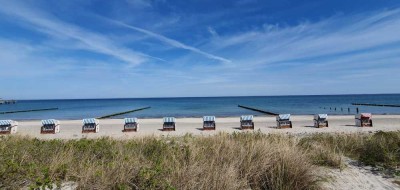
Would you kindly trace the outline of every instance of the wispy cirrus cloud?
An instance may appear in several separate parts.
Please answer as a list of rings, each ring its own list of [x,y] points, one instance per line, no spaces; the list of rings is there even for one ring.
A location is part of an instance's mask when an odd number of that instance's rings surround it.
[[[277,24],[267,25],[261,29],[250,30],[245,32],[227,35],[221,35],[217,38],[211,38],[209,43],[201,47],[216,52],[222,52],[231,57],[233,64],[227,67],[194,67],[193,71],[223,77],[216,84],[221,85],[231,83],[235,83],[240,91],[240,84],[252,83],[250,84],[273,83],[276,87],[268,89],[279,94],[315,94],[309,84],[313,84],[315,88],[324,89],[328,83],[336,87],[322,93],[346,93],[351,89],[360,93],[368,93],[368,89],[356,86],[351,83],[396,84],[390,76],[400,71],[399,61],[400,57],[400,35],[397,34],[400,29],[400,9],[392,9],[348,15],[337,15],[314,22],[304,21],[297,25],[281,27]],[[390,86],[375,86],[377,92],[390,92]],[[253,77],[249,79],[243,77],[243,73],[250,73]],[[198,76],[198,81],[202,81],[202,75],[198,75],[188,72],[192,76]],[[289,89],[284,86],[298,86]],[[278,86],[285,87],[279,90]],[[301,86],[305,88],[296,88]]]
[[[400,35],[397,34],[400,29],[400,9],[395,9],[352,15],[340,15],[325,19],[315,23],[306,22],[293,26],[280,27],[276,26],[250,31],[238,34],[221,37],[212,41],[209,47],[215,48],[221,51],[226,50],[234,52],[237,56],[239,52],[246,55],[250,55],[253,64],[266,64],[296,61],[300,59],[309,59],[333,56],[341,54],[346,54],[350,57],[362,52],[375,48],[381,50],[387,46],[400,42]],[[235,58],[247,60],[245,56]]]
[[[224,62],[225,63],[229,63],[232,61],[231,60],[215,55],[205,52],[195,47],[190,46],[178,41],[159,34],[153,32],[145,29],[130,25],[120,21],[108,19],[107,20],[115,24],[143,33],[157,39],[174,47],[183,49],[191,51],[205,56],[208,58]]]
[[[218,37],[219,36],[215,29],[209,26],[207,29],[210,34],[214,37]]]
[[[49,35],[55,38],[68,38],[80,42],[80,48],[90,51],[111,56],[115,58],[133,65],[138,65],[148,60],[149,58],[163,61],[163,59],[132,50],[122,46],[108,38],[107,36],[92,32],[82,28],[62,21],[57,19],[53,16],[34,7],[30,7],[25,4],[20,4],[16,2],[8,1],[2,1],[2,5],[0,8],[0,13],[7,16],[15,19],[19,23],[29,28]]]

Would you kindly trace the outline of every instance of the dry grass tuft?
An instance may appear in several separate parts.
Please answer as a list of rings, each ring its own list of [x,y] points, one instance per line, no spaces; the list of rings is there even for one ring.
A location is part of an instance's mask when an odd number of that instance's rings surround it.
[[[16,189],[25,186],[33,188],[49,186],[65,181],[74,181],[78,183],[80,189],[250,189],[319,189],[319,183],[320,177],[315,172],[315,167],[309,159],[307,151],[299,148],[296,139],[288,136],[272,135],[265,135],[260,133],[238,134],[221,134],[210,137],[195,137],[187,136],[175,138],[159,138],[151,137],[129,140],[118,140],[106,138],[91,140],[84,139],[63,141],[59,140],[46,141],[16,136],[0,138],[0,188]]]
[[[15,136],[0,137],[0,189],[17,189],[23,187],[37,188],[46,187],[66,181],[72,181],[77,183],[79,189],[283,189],[320,189],[320,182],[325,178],[317,173],[316,167],[323,166],[338,168],[343,166],[342,157],[347,156],[373,166],[379,165],[397,172],[400,164],[400,132],[380,132],[373,134],[316,134],[300,138],[286,135],[267,135],[259,132],[249,133],[220,134],[208,137],[194,137],[190,135],[172,138],[162,138],[150,137],[128,140],[118,140],[109,138],[72,140],[51,140],[47,141]]]
[[[312,158],[316,164],[325,165],[335,167],[340,167],[340,162],[337,156],[344,155],[359,161],[365,165],[378,166],[391,170],[395,173],[400,173],[399,169],[400,167],[400,131],[396,132],[384,132],[380,131],[373,134],[318,134],[307,137],[301,139],[299,145],[311,152]]]

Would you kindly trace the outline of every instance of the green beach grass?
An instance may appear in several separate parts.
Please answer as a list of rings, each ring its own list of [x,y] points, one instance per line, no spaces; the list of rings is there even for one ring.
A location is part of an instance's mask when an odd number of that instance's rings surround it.
[[[321,183],[325,180],[325,176],[319,174],[317,168],[321,166],[336,168],[345,167],[342,161],[343,156],[349,157],[371,166],[379,166],[391,171],[395,174],[400,162],[400,132],[380,132],[373,134],[315,134],[303,137],[298,137],[286,135],[270,135],[256,132],[252,133],[219,134],[214,136],[204,137],[196,137],[189,135],[171,138],[146,137],[138,139],[124,140],[118,140],[109,138],[72,140],[40,140],[26,137],[12,136],[0,137],[0,189],[15,189],[23,187],[38,188],[56,186],[64,182],[72,181],[78,183],[78,189],[288,189],[321,189]]]

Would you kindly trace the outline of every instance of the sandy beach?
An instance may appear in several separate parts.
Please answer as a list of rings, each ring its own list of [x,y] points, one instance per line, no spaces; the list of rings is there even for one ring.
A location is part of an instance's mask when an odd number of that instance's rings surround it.
[[[29,136],[41,139],[68,139],[95,138],[107,136],[112,138],[125,139],[148,136],[178,136],[186,134],[201,135],[212,135],[221,132],[233,133],[234,132],[246,132],[250,130],[240,130],[239,125],[239,117],[216,118],[216,131],[202,131],[202,118],[177,118],[176,127],[176,131],[167,132],[162,130],[162,118],[143,119],[139,119],[139,132],[122,132],[124,123],[124,119],[106,119],[100,120],[100,129],[99,133],[81,134],[82,120],[61,120],[61,129],[59,134],[40,134],[41,121],[37,120],[29,121],[19,121],[18,131],[15,135]],[[255,131],[260,131],[264,133],[302,134],[309,133],[353,133],[379,131],[395,131],[400,130],[400,115],[373,115],[374,127],[356,127],[355,124],[354,116],[329,116],[329,128],[313,128],[313,115],[298,115],[292,116],[293,128],[289,129],[276,129],[276,124],[275,117],[269,116],[260,116],[254,117],[255,127]]]

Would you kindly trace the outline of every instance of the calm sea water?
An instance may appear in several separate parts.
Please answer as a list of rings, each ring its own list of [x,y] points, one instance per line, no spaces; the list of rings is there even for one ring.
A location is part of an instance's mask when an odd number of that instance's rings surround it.
[[[16,120],[39,119],[47,119],[51,118],[60,119],[79,119],[91,117],[98,117],[114,113],[150,106],[151,108],[146,110],[140,111],[114,117],[115,118],[136,117],[141,118],[154,118],[167,116],[182,117],[189,117],[209,115],[213,115],[221,117],[226,116],[239,116],[244,114],[263,115],[259,113],[238,107],[238,104],[257,108],[277,113],[306,114],[325,113],[342,115],[355,113],[355,108],[358,107],[361,112],[370,112],[374,114],[400,114],[400,108],[384,107],[352,106],[352,102],[361,103],[392,104],[400,105],[400,94],[388,94],[384,95],[334,95],[312,96],[274,96],[252,97],[216,97],[194,98],[156,98],[110,99],[92,99],[70,100],[20,100],[17,104],[7,105],[0,105],[0,112],[9,111],[59,107],[59,110],[8,114],[0,114],[0,119],[12,119]],[[350,112],[347,111],[350,107]]]

